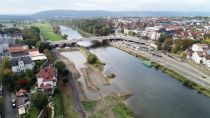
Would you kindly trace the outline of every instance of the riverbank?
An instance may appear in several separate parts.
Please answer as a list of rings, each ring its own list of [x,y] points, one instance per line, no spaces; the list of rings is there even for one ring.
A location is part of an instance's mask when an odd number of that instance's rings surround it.
[[[129,109],[128,108],[124,102],[129,97],[123,97],[126,96],[130,96],[130,94],[117,94],[113,93],[113,94],[108,95],[98,100],[94,101],[83,101],[83,105],[86,111],[87,115],[87,117],[92,118],[96,118],[94,117],[100,118],[100,117],[117,118],[134,118],[134,113]]]
[[[106,76],[102,74],[103,69],[95,67],[95,66],[90,64],[86,64],[85,63],[86,67],[80,69],[81,74],[80,77],[82,76],[84,80],[84,82],[81,81],[77,84],[79,84],[78,89],[83,92],[78,93],[80,94],[84,94],[79,96],[84,96],[85,94],[84,90],[85,91],[91,91],[91,92],[99,94],[100,95],[94,99],[97,99],[93,101],[88,99],[81,99],[81,103],[82,102],[86,112],[86,116],[91,117],[100,117],[105,116],[114,118],[118,118],[122,116],[125,116],[125,118],[129,117],[133,118],[134,114],[126,105],[126,103],[125,101],[133,94],[128,93],[120,94],[115,94],[110,91],[111,94],[103,94],[100,90],[101,85],[103,85],[104,86],[109,84],[109,79],[105,77]],[[79,73],[76,67],[73,62],[72,62],[68,59],[69,62],[65,62],[68,60],[66,60],[67,58],[62,55],[58,57],[68,65],[69,70],[72,70],[73,73],[72,73],[74,77],[79,77],[78,74]],[[99,80],[101,83],[96,84],[94,80],[96,79],[96,78],[101,80]],[[82,54],[87,58],[86,52],[82,51],[83,52],[79,52]],[[89,75],[94,74],[98,76],[94,79],[92,76]],[[72,51],[80,51],[75,49]],[[88,89],[86,90],[83,89]],[[103,79],[102,77],[103,75]]]
[[[76,80],[80,78],[81,76],[78,70],[76,69],[75,64],[68,59],[62,55],[61,56],[60,52],[56,52],[58,51],[54,52],[56,54],[57,58],[64,62],[67,68],[72,74],[73,79],[75,79],[76,82],[75,83],[77,84],[75,85],[79,92],[80,99],[83,100],[87,100],[87,96],[86,96],[84,91],[83,89],[83,85],[78,81],[76,81]],[[79,51],[78,49],[74,49],[71,51]],[[62,50],[61,52],[63,52]]]
[[[185,86],[189,88],[194,89],[198,91],[198,93],[201,93],[209,97],[210,97],[210,90],[209,90],[204,87],[201,87],[203,86],[197,84],[190,79],[176,72],[168,67],[165,66],[157,62],[155,62],[154,58],[152,61],[151,59],[148,55],[140,54],[142,53],[137,53],[134,51],[130,50],[125,47],[116,45],[115,44],[111,44],[111,46],[112,46],[119,49],[124,51],[144,61],[151,61],[154,68],[158,69],[166,73],[174,78],[178,80]]]

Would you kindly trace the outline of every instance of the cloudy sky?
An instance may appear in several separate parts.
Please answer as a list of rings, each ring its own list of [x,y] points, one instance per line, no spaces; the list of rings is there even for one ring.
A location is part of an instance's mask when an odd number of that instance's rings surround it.
[[[146,11],[205,11],[210,12],[210,0],[0,0],[0,14],[30,14],[41,11],[46,10],[100,10],[119,11],[133,10]]]

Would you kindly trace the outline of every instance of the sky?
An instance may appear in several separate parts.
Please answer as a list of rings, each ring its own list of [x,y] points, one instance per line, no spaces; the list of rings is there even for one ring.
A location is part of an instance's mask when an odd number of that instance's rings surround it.
[[[42,11],[47,10],[98,10],[117,11],[181,11],[185,12],[196,11],[201,11],[210,12],[210,0],[0,0],[0,14],[31,14]]]

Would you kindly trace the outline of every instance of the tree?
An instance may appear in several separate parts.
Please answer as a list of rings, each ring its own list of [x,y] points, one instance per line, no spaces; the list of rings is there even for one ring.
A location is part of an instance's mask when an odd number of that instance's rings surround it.
[[[65,69],[62,71],[62,75],[67,76],[68,76],[69,72],[67,69]]]
[[[9,69],[11,69],[11,64],[10,66],[9,58],[5,57],[4,56],[2,63],[2,70]]]
[[[180,39],[176,39],[178,40],[175,40],[175,46],[173,48],[175,49],[171,49],[174,51],[172,52],[184,51],[188,48],[192,46],[193,42],[192,40],[188,39],[183,39],[185,40]]]
[[[91,53],[89,54],[88,54],[87,58],[87,62],[90,64],[95,64],[96,63],[98,59],[97,59],[96,55],[95,55]]]
[[[68,78],[67,77],[63,77],[62,80],[64,84],[68,83]]]
[[[26,79],[22,79],[18,81],[19,87],[22,88],[27,88],[29,83],[30,82]]]
[[[40,92],[38,92],[32,96],[32,102],[34,106],[40,110],[42,110],[48,103],[48,95],[46,93]]]
[[[36,45],[39,50],[39,52],[43,53],[45,49],[51,50],[52,49],[50,45],[49,44],[49,43],[41,41],[36,44],[38,45]]]
[[[130,36],[135,36],[137,34],[135,32],[131,31],[129,31],[128,34]]]
[[[60,35],[61,34],[60,27],[58,26],[54,26],[53,28],[53,32],[56,34]]]
[[[173,43],[173,40],[171,39],[166,39],[163,44],[163,49],[169,51],[171,51]]]
[[[37,27],[31,26],[33,27],[23,29],[22,31],[22,33],[23,31],[22,36],[24,40],[29,39],[33,39],[37,41],[37,42],[41,39],[40,36],[40,31],[38,27]]]
[[[28,69],[25,71],[25,73],[27,78],[33,78],[35,76],[33,71]]]
[[[2,74],[3,78],[8,79],[8,78],[12,78],[13,74],[13,73],[11,69],[4,69]]]
[[[158,41],[162,43],[166,40],[167,36],[166,33],[161,33],[160,37],[159,37]]]
[[[68,36],[69,35],[64,34],[63,37],[63,39],[67,40]]]
[[[44,49],[44,54],[48,59],[50,62],[53,62],[54,59],[53,56],[48,49]]]
[[[56,68],[57,68],[59,72],[62,72],[65,68],[65,63],[64,62],[60,60],[56,60],[54,63]]]

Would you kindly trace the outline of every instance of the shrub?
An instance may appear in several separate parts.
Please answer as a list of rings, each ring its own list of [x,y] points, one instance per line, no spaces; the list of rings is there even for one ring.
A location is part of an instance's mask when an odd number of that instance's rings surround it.
[[[42,92],[38,92],[32,96],[32,102],[35,107],[40,110],[44,108],[48,103],[48,95]]]
[[[68,83],[68,78],[67,77],[63,77],[62,79],[63,83]]]
[[[96,105],[97,102],[95,101],[83,101],[82,104],[85,110],[88,111],[93,111],[95,109]]]
[[[183,83],[183,85],[187,87],[192,88],[197,85],[197,84],[189,80],[184,80]]]

